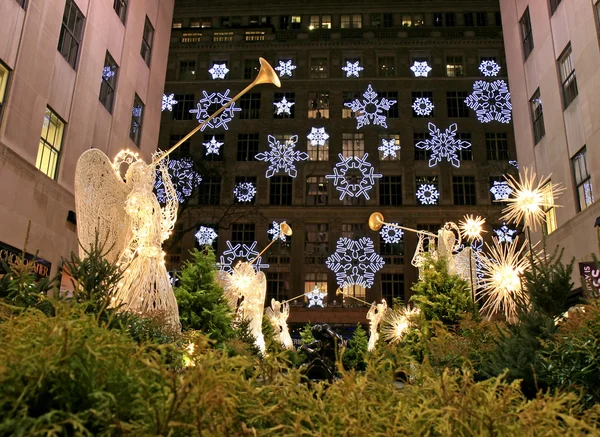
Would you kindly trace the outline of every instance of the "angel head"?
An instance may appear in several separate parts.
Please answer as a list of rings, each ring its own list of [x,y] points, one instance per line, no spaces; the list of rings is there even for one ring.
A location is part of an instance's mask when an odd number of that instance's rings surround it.
[[[134,186],[138,188],[144,188],[152,191],[154,186],[156,172],[153,165],[149,165],[140,160],[133,163],[128,168],[125,176],[127,185],[132,187]]]

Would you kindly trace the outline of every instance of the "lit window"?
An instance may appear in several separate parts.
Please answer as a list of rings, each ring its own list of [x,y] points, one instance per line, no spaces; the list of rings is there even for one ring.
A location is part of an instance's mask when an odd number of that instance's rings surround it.
[[[84,27],[84,17],[82,13],[75,4],[73,0],[66,0],[58,46],[58,50],[71,66],[75,69],[77,64],[78,54]]]
[[[327,179],[323,176],[313,176],[307,177],[306,188],[307,191],[306,196],[306,204],[313,206],[323,205],[327,205],[328,199],[328,183]]]
[[[587,152],[585,147],[572,158],[572,165],[576,189],[578,197],[579,209],[581,211],[585,209],[594,202],[594,198],[590,173],[589,175],[587,160]]]
[[[447,77],[460,77],[464,76],[463,56],[448,56],[446,59],[446,63]]]
[[[8,81],[10,74],[10,70],[0,62],[0,121],[1,119],[2,113],[4,105]]]
[[[191,19],[190,24],[190,28],[199,28],[201,27],[201,23],[199,19]]]
[[[550,180],[543,188],[549,187],[551,190],[547,190],[546,197],[543,201],[543,203],[548,206],[543,207],[544,214],[545,226],[543,226],[543,231],[547,236],[551,233],[556,230],[557,226],[556,214],[556,210],[554,202],[554,198],[552,194],[552,183]]]
[[[328,91],[321,91],[317,92],[309,92],[308,99],[308,118],[313,118],[318,119],[325,118],[329,118],[329,95]]]
[[[327,78],[328,76],[328,59],[319,57],[317,58],[310,58],[310,78],[318,79]]]
[[[147,65],[150,65],[152,46],[153,43],[154,29],[147,16],[146,18],[144,28],[142,41],[141,48],[141,53],[140,51],[142,57],[145,61]]]
[[[208,28],[212,27],[212,19],[209,17],[204,17],[202,18],[201,19],[201,28]]]
[[[265,32],[261,31],[247,31],[245,34],[245,41],[264,41],[265,39]]]
[[[329,161],[329,141],[328,139],[324,141],[324,145],[313,145],[311,141],[307,141],[307,151],[310,160],[315,161]]]
[[[545,127],[544,122],[542,102],[539,89],[538,88],[532,97],[531,96],[530,103],[531,115],[533,124],[534,142],[536,145],[545,135]]]
[[[102,80],[99,98],[105,108],[112,114],[112,110],[117,79],[117,75],[119,67],[111,56],[107,51],[105,58],[105,62],[102,73]]]
[[[521,36],[525,61],[532,51],[534,47],[534,43],[533,39],[532,28],[530,19],[529,8],[527,7],[520,21],[520,26]]]
[[[558,60],[559,65],[563,96],[564,108],[568,107],[578,94],[578,90],[574,66],[572,57],[571,44],[569,43]]]
[[[412,26],[412,16],[410,15],[402,15],[402,26],[404,27],[408,27]]]
[[[46,108],[36,162],[36,168],[52,179],[56,179],[58,170],[59,158],[63,139],[64,123],[50,108]]]
[[[342,153],[345,158],[352,157],[362,157],[364,154],[364,133],[343,133]]]
[[[345,105],[346,103],[350,103],[357,99],[362,98],[361,94],[357,92],[343,92],[343,101],[344,105],[342,108],[342,118],[356,118],[356,113],[350,108]]]
[[[213,42],[229,42],[233,40],[233,32],[214,32],[213,37]]]
[[[300,29],[301,27],[301,16],[292,16],[291,19],[291,28],[294,29]]]
[[[328,244],[329,240],[328,227],[328,223],[321,224],[307,223],[305,226],[305,244],[304,248],[305,262],[307,264],[325,264],[325,260],[329,255]]]
[[[114,0],[113,7],[115,11],[119,17],[122,22],[125,23],[126,19],[128,3],[128,0]]]
[[[137,94],[135,94],[133,107],[132,110],[132,116],[130,130],[130,138],[136,145],[140,145],[143,118],[144,108],[145,106]]]
[[[363,306],[366,304],[356,299],[365,300],[366,296],[366,288],[360,285],[354,284],[353,285],[349,285],[342,287],[344,295],[349,296],[353,296],[357,299],[347,298],[349,299],[344,299],[344,306],[351,307]]]
[[[378,57],[378,75],[381,77],[390,77],[395,75],[395,57]]]
[[[182,22],[180,21],[176,22],[173,22],[172,27],[174,29],[181,29],[182,27]]]
[[[341,15],[340,24],[341,28],[362,28],[362,15],[360,14],[354,14],[352,15]]]
[[[202,34],[198,32],[183,32],[181,36],[181,42],[184,43],[196,43],[201,41]]]

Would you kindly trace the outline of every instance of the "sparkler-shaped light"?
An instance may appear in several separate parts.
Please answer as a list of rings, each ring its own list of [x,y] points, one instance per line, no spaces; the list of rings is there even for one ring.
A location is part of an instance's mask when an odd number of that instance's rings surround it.
[[[384,319],[382,329],[382,334],[385,340],[394,343],[400,341],[408,328],[415,324],[414,319],[420,312],[420,308],[410,308],[406,307],[401,309],[395,309],[388,311],[386,316]]]
[[[483,226],[485,223],[485,219],[479,216],[475,217],[472,215],[465,215],[464,221],[459,221],[459,228],[461,233],[464,238],[471,242],[477,239],[481,238],[481,234],[486,231],[483,230]]]

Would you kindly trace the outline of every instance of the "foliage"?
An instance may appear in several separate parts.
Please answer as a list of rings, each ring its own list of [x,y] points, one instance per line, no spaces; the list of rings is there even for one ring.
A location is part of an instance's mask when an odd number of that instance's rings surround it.
[[[352,338],[348,342],[348,346],[342,357],[343,363],[345,369],[352,369],[364,371],[366,368],[366,361],[365,361],[368,349],[368,337],[365,331],[359,322],[355,330]]]
[[[301,340],[301,344],[309,344],[315,341],[315,339],[312,333],[312,328],[310,323],[307,323],[303,328],[300,333]]]
[[[43,297],[50,291],[56,288],[58,282],[58,278],[36,278],[35,271],[35,263],[27,260],[23,256],[14,262],[6,263],[0,260],[3,270],[7,273],[0,280],[0,298],[5,299],[7,303],[15,306],[27,308],[39,305],[43,301]]]

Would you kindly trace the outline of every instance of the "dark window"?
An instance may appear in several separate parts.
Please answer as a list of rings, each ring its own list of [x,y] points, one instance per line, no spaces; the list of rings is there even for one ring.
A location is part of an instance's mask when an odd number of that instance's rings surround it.
[[[386,265],[399,265],[404,263],[404,241],[402,240],[396,243],[386,243],[380,235],[380,254],[383,258]],[[391,236],[396,231],[401,232],[401,230],[392,228],[390,232]]]
[[[476,20],[477,26],[487,26],[487,13],[485,12],[477,12],[476,15]]]
[[[554,13],[558,7],[561,2],[561,0],[551,0],[549,1],[550,5],[551,14],[555,14]]]
[[[205,161],[223,161],[223,148],[225,141],[225,134],[205,134],[203,137],[202,152],[202,156]],[[205,144],[210,145],[211,141],[213,143],[222,143],[219,149],[219,153],[208,153],[208,148]]]
[[[323,176],[313,176],[307,177],[306,188],[307,191],[306,196],[306,204],[312,206],[323,205],[327,205],[328,199],[328,186],[327,179]]]
[[[247,205],[254,205],[256,201],[256,194],[253,195],[247,190],[251,188],[249,186],[240,187],[239,188],[240,184],[245,184],[250,183],[255,191],[257,187],[257,177],[241,176],[235,178],[234,197],[234,203],[238,204],[241,203]],[[235,194],[236,189],[239,189],[241,194],[246,197],[251,198],[250,202],[245,199],[240,200],[238,195]]]
[[[196,60],[181,60],[179,63],[179,80],[185,81],[192,80],[196,79]]]
[[[382,18],[381,14],[371,14],[371,26],[374,27],[381,27],[382,25]]]
[[[191,120],[194,118],[194,114],[189,111],[193,110],[195,106],[195,98],[194,94],[175,94],[173,99],[179,103],[173,106],[173,120]]]
[[[532,51],[534,47],[534,43],[533,39],[532,28],[530,19],[529,8],[526,8],[525,12],[520,20],[520,26],[521,36],[523,47],[525,61],[529,55]]]
[[[16,0],[19,5],[24,9],[25,9],[26,4],[26,0]]]
[[[267,283],[266,304],[268,307],[271,303],[271,300],[274,299],[278,301],[282,301],[288,298],[289,284],[290,286],[289,276],[289,272],[267,272],[266,277]]]
[[[229,16],[225,16],[227,17],[220,17],[220,27],[231,27],[231,20]]]
[[[295,117],[295,93],[274,93],[274,103],[280,103],[285,98],[286,102],[293,103],[289,108],[289,114],[284,111],[278,114],[278,107],[273,104],[273,114],[274,118],[279,119],[287,119]]]
[[[259,152],[259,134],[238,134],[237,161],[256,161],[255,155]]]
[[[126,19],[127,13],[128,0],[114,0],[113,7],[115,11],[119,17],[122,22],[125,23]]]
[[[231,241],[232,245],[241,244],[251,245],[255,240],[255,225],[251,223],[233,223],[232,226],[232,234]]]
[[[137,94],[135,94],[134,101],[132,109],[132,116],[130,130],[130,138],[135,144],[139,146],[140,144],[141,135],[144,111],[145,106]]]
[[[261,93],[249,93],[244,95],[240,99],[240,107],[242,110],[240,114],[241,119],[260,119],[260,115]]]
[[[429,161],[432,155],[432,151],[430,150],[421,149],[414,147],[414,161]],[[413,135],[413,144],[415,147],[417,143],[426,139],[426,134],[421,132],[415,132]]]
[[[145,61],[148,66],[150,65],[152,47],[153,43],[154,29],[147,16],[146,18],[144,28],[142,41],[141,48],[141,53],[140,51],[142,57]]]
[[[475,178],[471,176],[453,176],[453,187],[454,205],[476,205],[476,191]]]
[[[471,12],[467,12],[465,13],[464,14],[464,25],[468,27],[470,27],[474,26],[474,20],[473,13]]]
[[[380,181],[379,187],[380,193],[380,205],[385,206],[397,206],[402,205],[402,176],[383,176]]]
[[[463,57],[461,56],[447,56],[446,59],[446,69],[447,77],[460,77],[464,76],[464,72]]]
[[[468,96],[468,92],[456,91],[450,91],[446,93],[447,95],[447,113],[448,117],[453,118],[469,118],[469,107],[465,104],[465,100]]]
[[[404,292],[404,275],[397,273],[382,273],[381,278],[381,290],[382,298],[386,300],[388,307],[392,307],[394,299],[400,298],[404,302],[406,302],[406,298]]]
[[[190,143],[189,139],[184,142],[168,156],[171,158],[176,158],[188,156],[190,155]],[[169,148],[173,147],[176,144],[184,137],[184,135],[178,134],[170,134]]]
[[[85,19],[82,13],[78,8],[73,0],[66,0],[58,46],[59,51],[71,66],[75,69],[77,64],[78,56],[84,25],[84,21]]]
[[[328,77],[328,59],[325,57],[315,57],[310,59],[310,78],[317,79],[323,79]]]
[[[395,76],[395,57],[378,57],[378,76],[383,77],[390,77]]]
[[[494,13],[495,21],[496,26],[502,27],[502,17],[501,13],[497,11],[497,12]]]
[[[432,108],[430,114],[426,115],[427,110],[428,110],[425,103],[422,103],[417,107],[418,113],[414,106],[413,107],[413,117],[420,118],[428,117],[429,118],[434,117],[434,108]],[[427,91],[412,91],[412,105],[414,105],[417,99],[422,99],[427,98],[433,106],[433,92]],[[419,116],[419,113],[424,114]]]
[[[584,210],[594,202],[594,198],[590,175],[587,162],[587,152],[585,146],[582,150],[581,150],[571,159],[576,189],[578,197],[579,211]]]
[[[118,66],[110,54],[107,51],[105,58],[105,62],[102,73],[102,80],[99,98],[104,107],[112,114],[112,111],[117,80]]]
[[[274,176],[270,178],[270,205],[292,205],[292,190],[293,178],[289,176]]]
[[[198,187],[199,205],[219,205],[220,201],[221,189],[221,176],[205,176],[202,181]]]
[[[319,91],[317,92],[309,92],[308,97],[308,118],[314,118],[318,119],[323,118],[329,118],[329,91]]]
[[[574,66],[572,57],[571,44],[569,43],[558,60],[559,65],[563,96],[564,108],[568,107],[578,94],[578,90]]]
[[[508,137],[506,133],[485,133],[485,139],[487,160],[496,161],[505,161],[509,159],[508,146]]]
[[[391,13],[383,13],[383,27],[393,27],[393,14]]]
[[[536,145],[545,135],[545,130],[543,114],[542,100],[541,100],[539,88],[538,88],[533,95],[530,100],[531,115],[533,124],[534,142]]]
[[[243,69],[243,79],[252,79],[256,78],[260,69],[260,64],[258,60],[254,59],[246,59],[244,60]]]
[[[305,262],[307,264],[324,264],[329,255],[328,244],[329,239],[328,230],[328,224],[321,224],[307,223],[305,226],[305,244],[304,248]]]
[[[433,16],[433,21],[434,27],[442,27],[443,25],[443,18],[442,13],[434,13]]]
[[[451,27],[455,26],[455,13],[446,13],[444,14],[445,22],[445,26],[447,27]]]
[[[473,160],[473,156],[472,147],[470,147],[466,149],[459,149],[458,152],[458,156],[459,160],[464,161],[471,161]],[[472,144],[472,138],[471,133],[470,133],[461,132],[457,134],[457,136],[460,140],[468,142]]]
[[[392,92],[380,92],[378,98],[381,99],[386,98],[389,100],[393,100],[396,102],[391,105],[389,110],[387,112],[387,117],[390,118],[398,118],[399,116],[398,94],[398,92],[394,91]]]

